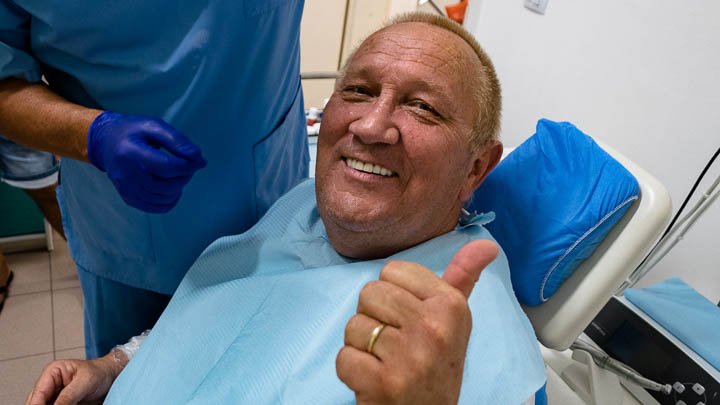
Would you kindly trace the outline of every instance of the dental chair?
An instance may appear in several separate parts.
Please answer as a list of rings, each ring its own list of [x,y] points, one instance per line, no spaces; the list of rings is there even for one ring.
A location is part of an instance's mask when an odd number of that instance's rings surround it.
[[[571,124],[539,120],[535,134],[505,157],[476,192],[468,210],[480,212],[495,211],[496,219],[486,226],[502,247],[508,257],[514,289],[535,330],[548,369],[547,398],[549,404],[574,405],[640,404],[618,382],[617,377],[595,365],[587,353],[568,350],[607,302],[620,288],[663,232],[671,216],[671,200],[664,186],[651,175],[618,152],[593,140]],[[311,155],[314,159],[316,138],[311,137]]]
[[[587,353],[568,350],[607,302],[620,288],[663,232],[671,216],[671,200],[664,186],[647,172],[619,153],[594,141],[571,124],[540,120],[535,134],[505,157],[476,192],[469,209],[481,212],[494,211],[497,219],[487,227],[503,248],[508,258],[515,292],[535,330],[548,370],[547,396],[550,404],[629,404],[640,403],[623,390],[614,375],[596,365]]]

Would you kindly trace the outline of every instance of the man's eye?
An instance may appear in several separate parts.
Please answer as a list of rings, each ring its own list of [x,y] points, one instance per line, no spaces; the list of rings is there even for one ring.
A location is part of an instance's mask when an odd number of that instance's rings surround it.
[[[432,106],[422,101],[416,100],[409,104],[419,109],[427,112],[430,113],[435,116],[439,116],[439,114]]]
[[[347,86],[344,90],[345,92],[353,94],[364,95],[370,95],[370,91],[366,88],[361,86]]]

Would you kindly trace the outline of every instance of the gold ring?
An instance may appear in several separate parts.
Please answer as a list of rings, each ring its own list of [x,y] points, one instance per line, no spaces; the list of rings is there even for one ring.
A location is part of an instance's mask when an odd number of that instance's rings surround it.
[[[373,350],[375,344],[379,336],[383,330],[387,325],[381,322],[378,326],[373,329],[368,340],[366,351],[369,353],[374,355]]]

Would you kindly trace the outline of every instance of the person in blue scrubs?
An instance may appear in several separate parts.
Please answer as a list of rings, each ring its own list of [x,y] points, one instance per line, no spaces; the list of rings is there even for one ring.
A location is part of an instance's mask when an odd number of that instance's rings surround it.
[[[132,3],[84,2],[44,2],[18,0],[0,3],[0,132],[13,141],[63,156],[57,193],[70,250],[76,263],[85,301],[85,334],[88,359],[106,354],[112,348],[153,325],[191,264],[212,241],[224,235],[240,233],[254,225],[275,200],[307,175],[308,155],[299,72],[299,31],[303,0],[203,0],[188,2],[153,0]]]

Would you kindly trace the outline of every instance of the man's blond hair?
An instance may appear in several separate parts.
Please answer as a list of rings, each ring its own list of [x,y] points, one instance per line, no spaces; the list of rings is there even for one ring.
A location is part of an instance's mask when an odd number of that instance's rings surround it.
[[[500,127],[501,109],[501,88],[492,62],[475,38],[461,25],[443,16],[421,12],[410,12],[394,17],[376,32],[382,31],[397,24],[408,23],[426,23],[446,30],[457,35],[472,48],[480,63],[475,75],[477,85],[473,89],[473,94],[478,110],[478,115],[470,137],[470,145],[472,150],[476,150],[485,145],[488,141],[498,139]],[[347,58],[340,72],[340,81],[345,74],[347,68],[357,51],[362,46],[362,42]]]

